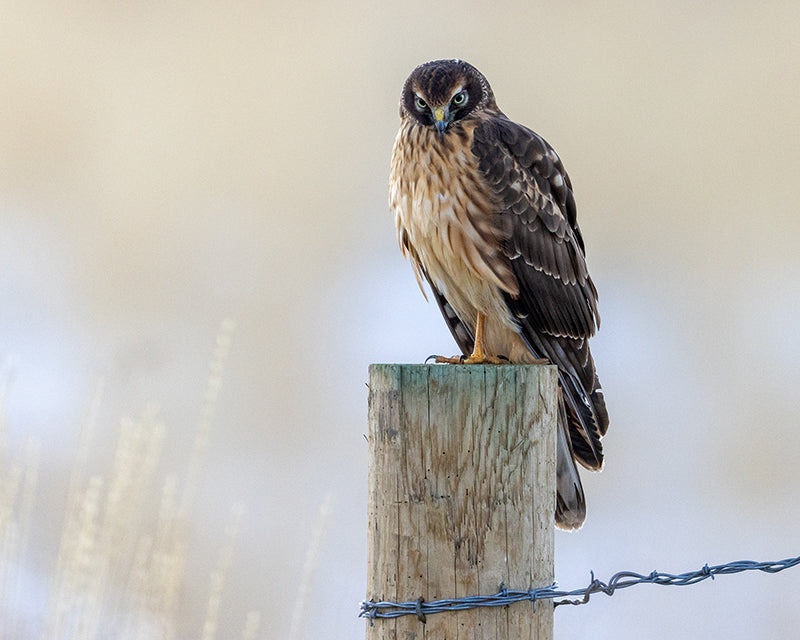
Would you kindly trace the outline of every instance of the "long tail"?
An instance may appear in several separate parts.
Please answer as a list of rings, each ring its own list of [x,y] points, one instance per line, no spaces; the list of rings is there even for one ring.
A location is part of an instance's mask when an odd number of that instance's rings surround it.
[[[556,481],[557,485],[555,518],[557,526],[562,529],[569,530],[577,529],[583,524],[586,514],[585,498],[579,474],[575,462],[569,430],[569,424],[565,405],[564,390],[559,389],[559,417],[557,429],[557,440]]]
[[[585,518],[585,497],[575,462],[590,470],[600,470],[603,463],[603,450],[601,439],[608,429],[608,416],[602,391],[586,340],[543,335],[530,332],[526,336],[531,352],[538,357],[545,357],[559,366],[559,424],[557,446],[557,490],[556,523],[560,528],[573,529],[580,527]]]

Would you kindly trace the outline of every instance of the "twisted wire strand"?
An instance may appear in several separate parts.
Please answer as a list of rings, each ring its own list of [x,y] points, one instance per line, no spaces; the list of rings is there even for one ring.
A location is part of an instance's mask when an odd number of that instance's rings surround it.
[[[736,561],[725,564],[710,566],[706,564],[698,570],[679,574],[673,574],[654,571],[646,575],[630,571],[622,571],[615,574],[606,582],[596,579],[592,571],[589,586],[567,591],[558,589],[557,584],[527,591],[509,590],[501,583],[498,593],[488,596],[473,596],[424,602],[422,598],[410,602],[362,601],[359,617],[369,618],[371,626],[376,618],[395,618],[407,615],[415,615],[424,623],[427,615],[451,611],[456,611],[484,607],[506,606],[520,601],[532,601],[535,610],[537,600],[554,599],[554,607],[567,604],[579,605],[588,603],[592,594],[601,593],[611,596],[618,590],[641,584],[652,584],[678,586],[688,586],[719,575],[726,575],[756,570],[773,574],[800,564],[800,556],[773,562]]]

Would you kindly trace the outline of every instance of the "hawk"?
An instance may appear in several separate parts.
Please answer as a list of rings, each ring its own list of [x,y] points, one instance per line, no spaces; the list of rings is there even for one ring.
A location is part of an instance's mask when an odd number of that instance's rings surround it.
[[[474,67],[458,59],[430,61],[415,68],[404,84],[400,104],[401,125],[393,148],[390,179],[390,206],[395,216],[399,245],[410,261],[420,286],[426,280],[463,355],[452,358],[437,357],[436,362],[537,364],[549,361],[557,365],[559,378],[559,424],[557,440],[557,477],[556,524],[563,529],[578,529],[585,519],[585,497],[575,462],[591,470],[599,470],[604,460],[601,439],[608,427],[608,416],[588,341],[599,326],[596,289],[587,270],[584,243],[576,218],[576,205],[569,177],[554,149],[535,132],[510,120],[498,107],[487,79]]]

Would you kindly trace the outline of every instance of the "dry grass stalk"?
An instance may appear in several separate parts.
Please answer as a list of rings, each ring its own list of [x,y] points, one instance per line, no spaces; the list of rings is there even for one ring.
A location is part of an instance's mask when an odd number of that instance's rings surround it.
[[[38,478],[39,458],[39,448],[37,443],[32,440],[26,444],[23,462],[15,461],[9,464],[7,448],[0,459],[0,465],[9,470],[4,472],[0,468],[0,637],[18,637],[23,633],[22,628],[23,622],[19,616],[23,595],[22,585],[28,542],[30,535],[35,491]]]
[[[23,467],[16,461],[9,464],[7,456],[2,456],[0,462],[7,471],[0,471],[0,586],[3,603],[12,601],[13,594],[7,592],[11,567],[18,557],[18,541],[19,529],[15,511],[15,507],[23,473]]]
[[[243,505],[238,504],[233,507],[226,528],[225,542],[221,550],[217,564],[211,575],[211,582],[210,591],[203,628],[202,640],[214,640],[218,625],[220,605],[226,576],[233,557],[235,540],[240,526],[244,511]]]
[[[247,614],[242,636],[242,640],[256,640],[260,628],[261,620],[261,614],[257,611],[251,611]]]
[[[40,636],[43,640],[69,638],[89,640],[104,638],[173,640],[176,636],[176,624],[187,555],[188,512],[192,504],[204,459],[234,325],[227,319],[220,328],[193,448],[182,483],[174,474],[164,478],[159,498],[152,500],[166,429],[150,409],[138,420],[122,420],[113,459],[107,473],[89,475],[89,462],[104,383],[98,383],[77,437],[75,461],[70,474],[62,533]],[[38,445],[29,443],[22,461],[9,459],[2,409],[6,385],[0,380],[0,593],[0,637],[24,637],[14,615],[22,590],[18,580],[32,526],[40,453]],[[226,531],[226,539],[212,575],[202,638],[212,640],[217,632],[224,585],[233,555],[235,540],[244,509],[239,504],[233,509]],[[329,498],[324,505],[306,565],[302,594],[306,594],[317,551],[329,508]],[[259,612],[249,612],[241,636],[246,640],[256,639],[262,619]],[[158,512],[147,518],[153,504],[158,504]]]
[[[199,475],[204,462],[208,445],[210,427],[213,421],[223,376],[225,362],[229,353],[232,335],[236,323],[230,319],[225,319],[221,324],[216,340],[216,345],[210,366],[209,376],[205,393],[201,415],[196,432],[193,450],[189,462],[184,489],[179,509],[181,514],[186,514],[193,503],[197,487]]]
[[[316,525],[311,540],[307,549],[303,570],[293,610],[289,635],[289,640],[299,640],[302,636],[302,627],[304,616],[308,610],[308,604],[312,590],[314,574],[318,566],[318,561],[324,537],[327,530],[328,522],[332,511],[333,495],[328,493],[320,507]]]
[[[23,603],[22,583],[25,569],[23,565],[27,555],[27,545],[31,528],[34,497],[38,479],[39,459],[39,446],[33,439],[26,443],[22,462],[10,455],[4,409],[8,390],[14,375],[14,362],[4,357],[0,361],[0,638],[22,637],[24,633],[19,613]]]

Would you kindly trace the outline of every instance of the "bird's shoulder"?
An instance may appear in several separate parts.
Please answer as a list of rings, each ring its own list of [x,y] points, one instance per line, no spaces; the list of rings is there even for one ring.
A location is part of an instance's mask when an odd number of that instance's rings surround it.
[[[540,135],[529,128],[510,119],[500,111],[480,113],[473,131],[471,148],[479,171],[491,191],[500,212],[505,214],[508,235],[524,240],[525,236],[535,235],[572,246],[577,258],[583,258],[584,244],[577,220],[577,209],[571,181],[562,161],[553,147]],[[579,274],[559,273],[568,281],[574,281],[575,274],[582,279],[587,275],[581,259],[574,262]]]
[[[536,211],[549,231],[561,237],[571,228],[577,231],[577,210],[571,181],[561,159],[553,147],[540,135],[531,129],[510,119],[501,112],[485,112],[479,118],[472,134],[472,149],[480,170],[489,184],[505,203],[514,204],[520,209],[522,200],[534,205],[528,212]],[[583,243],[579,236],[581,247]]]

